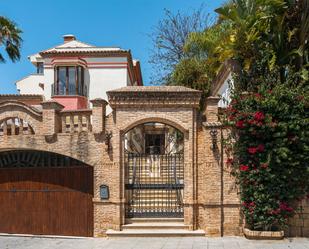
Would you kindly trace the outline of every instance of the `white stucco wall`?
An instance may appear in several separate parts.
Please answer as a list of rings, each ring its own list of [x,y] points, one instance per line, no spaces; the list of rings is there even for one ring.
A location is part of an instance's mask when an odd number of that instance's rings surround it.
[[[42,94],[44,93],[43,89],[39,86],[39,84],[44,82],[44,75],[38,74],[32,74],[16,82],[16,87],[20,94]]]
[[[87,79],[86,73],[85,78],[89,83],[89,100],[97,98],[104,98],[102,99],[108,100],[106,93],[107,91],[126,86],[127,82],[127,69],[115,69],[107,68],[91,69],[91,68],[87,70],[89,74],[88,75],[89,79]],[[112,109],[108,108],[108,112]]]
[[[233,87],[233,80],[232,75],[233,74],[229,73],[228,77],[227,77],[222,85],[219,89],[217,94],[221,97],[221,99],[218,104],[218,106],[222,108],[227,107],[227,106],[230,101],[231,89],[229,88]]]
[[[131,81],[128,73],[127,66],[127,57],[104,57],[100,58],[96,57],[84,57],[86,58],[81,58],[87,62],[87,66],[84,72],[85,82],[88,86],[88,99],[102,98],[107,100],[106,92],[111,90],[129,85],[131,85]],[[48,100],[51,98],[51,93],[52,85],[55,82],[54,77],[54,65],[51,65],[51,59],[44,59],[44,75],[32,75],[27,77],[16,83],[17,87],[20,91],[21,94],[28,93],[40,94],[44,94],[45,99]],[[37,85],[42,82],[44,85],[44,91]]]

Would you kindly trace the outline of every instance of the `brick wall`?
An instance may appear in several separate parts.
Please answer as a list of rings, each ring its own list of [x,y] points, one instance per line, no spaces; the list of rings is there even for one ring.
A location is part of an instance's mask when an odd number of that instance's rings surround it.
[[[174,126],[185,134],[185,178],[184,201],[185,209],[184,213],[185,223],[192,229],[200,228],[206,230],[206,236],[241,235],[242,231],[242,218],[240,212],[240,205],[234,180],[229,169],[225,163],[226,159],[221,152],[221,133],[224,137],[226,130],[221,131],[221,124],[217,122],[217,98],[208,99],[205,114],[207,122],[202,122],[203,118],[196,111],[198,101],[186,105],[181,103],[181,99],[169,98],[170,104],[164,106],[155,104],[155,95],[150,105],[141,95],[142,104],[136,100],[135,105],[128,106],[126,99],[116,105],[113,112],[105,117],[105,110],[106,102],[96,99],[92,112],[92,128],[86,126],[86,130],[78,129],[70,129],[67,134],[61,128],[61,106],[54,103],[43,103],[42,113],[22,103],[10,102],[0,103],[0,121],[9,117],[19,117],[31,123],[35,131],[35,135],[22,135],[0,136],[0,150],[28,149],[48,151],[65,155],[82,161],[94,167],[94,236],[103,236],[108,228],[120,230],[125,221],[124,212],[125,197],[124,192],[124,169],[122,159],[123,147],[123,135],[130,129],[139,124],[147,122],[162,122]],[[300,203],[301,211],[290,221],[290,225],[286,232],[289,236],[309,236],[309,201],[305,200]],[[100,200],[99,189],[102,184],[108,185],[110,190],[110,200]],[[210,131],[217,130],[217,143],[213,149],[212,137]],[[109,142],[106,138],[106,133],[113,133]],[[108,150],[108,142],[111,146],[111,150]]]
[[[224,155],[222,158],[221,135],[224,136],[226,131],[221,131],[221,125],[218,121],[218,110],[217,106],[218,98],[211,97],[207,101],[206,109],[204,114],[206,118],[206,122],[199,121],[197,141],[197,157],[198,165],[197,169],[198,181],[197,192],[198,200],[197,211],[198,226],[206,231],[206,236],[236,235],[240,235],[241,231],[242,221],[240,214],[240,209],[239,198],[237,194],[237,188],[234,180],[230,173],[229,167],[225,164],[226,159]],[[211,134],[211,130],[217,130],[217,142],[214,148]]]
[[[295,216],[289,220],[289,226],[284,233],[288,236],[293,237],[309,237],[309,200],[308,198],[303,200],[297,205],[297,212]]]

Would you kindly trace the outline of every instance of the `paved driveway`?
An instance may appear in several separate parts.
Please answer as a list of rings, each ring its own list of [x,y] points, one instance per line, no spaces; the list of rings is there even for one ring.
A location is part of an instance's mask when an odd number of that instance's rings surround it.
[[[210,238],[160,238],[119,238],[115,239],[99,238],[76,238],[72,239],[25,237],[0,236],[0,248],[3,249],[213,249],[276,249],[309,249],[309,238],[286,239],[282,241],[251,241],[244,238],[238,237]]]

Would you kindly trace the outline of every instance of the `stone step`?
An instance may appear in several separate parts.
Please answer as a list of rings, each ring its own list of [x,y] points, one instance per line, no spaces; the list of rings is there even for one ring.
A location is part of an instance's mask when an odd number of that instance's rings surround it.
[[[152,190],[150,191],[138,191],[134,192],[134,195],[146,196],[155,195],[174,196],[172,195],[177,196],[177,195],[176,191],[166,192],[167,191],[157,190]]]
[[[169,195],[171,196],[160,195],[158,194],[156,195],[150,195],[152,196],[143,195],[137,196],[139,195],[132,196],[130,199],[130,201],[134,201],[145,200],[149,201],[154,200],[152,201],[164,200],[169,201],[169,200],[173,201],[174,200],[178,200],[177,195],[173,196]],[[182,199],[181,197],[180,199]]]
[[[125,220],[126,224],[137,223],[141,222],[144,223],[150,222],[153,223],[161,223],[166,222],[164,223],[177,222],[184,222],[184,218],[128,218]]]
[[[183,224],[183,222],[135,222],[137,223],[132,223],[123,225],[122,228],[123,230],[134,229],[144,229],[142,230],[149,229],[186,229],[190,228],[188,226]]]
[[[171,210],[182,207],[183,206],[177,203],[173,203],[169,205],[165,204],[155,203],[156,204],[146,203],[136,203],[134,204],[127,205],[132,209],[137,208],[137,209],[141,208],[149,210],[155,209],[170,210]]]
[[[131,198],[130,202],[128,202],[129,205],[134,204],[142,203],[143,204],[149,203],[152,204],[169,205],[177,203],[179,203],[178,198],[171,198],[157,197],[153,198],[141,197],[139,198]]]
[[[106,235],[109,237],[188,237],[205,236],[205,234],[204,230],[196,230],[192,231],[184,229],[129,229],[121,231],[116,231],[110,229],[106,231]]]

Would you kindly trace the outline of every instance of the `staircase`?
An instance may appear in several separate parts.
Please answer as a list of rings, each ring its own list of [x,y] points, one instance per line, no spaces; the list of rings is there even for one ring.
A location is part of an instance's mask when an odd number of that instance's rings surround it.
[[[182,200],[181,196],[181,192],[178,190],[166,189],[168,190],[160,189],[135,189],[130,199],[131,200],[127,208],[127,216],[130,217],[135,216],[133,217],[138,217],[143,215],[148,216],[156,217],[157,216],[162,217],[162,213],[166,216],[175,217],[181,217],[183,214]]]
[[[138,155],[140,156],[131,155],[131,159],[127,161],[127,176],[128,182],[126,185],[126,199],[128,200],[126,210],[126,217],[183,217],[183,206],[182,202],[183,190],[183,154],[176,154],[174,155]]]
[[[200,236],[205,236],[205,232],[202,230],[191,231],[187,225],[184,225],[183,212],[183,193],[184,183],[183,185],[184,173],[183,154],[162,155],[143,155],[127,154],[126,161],[126,198],[127,202],[126,209],[126,224],[122,226],[122,231],[109,230],[105,233],[110,237],[122,237],[126,236],[139,237],[149,237]]]
[[[122,226],[122,231],[109,230],[108,229],[106,233],[108,237],[186,237],[205,236],[205,232],[203,230],[199,230],[191,231],[186,224],[185,226],[182,218],[134,218],[126,220],[126,224]]]

